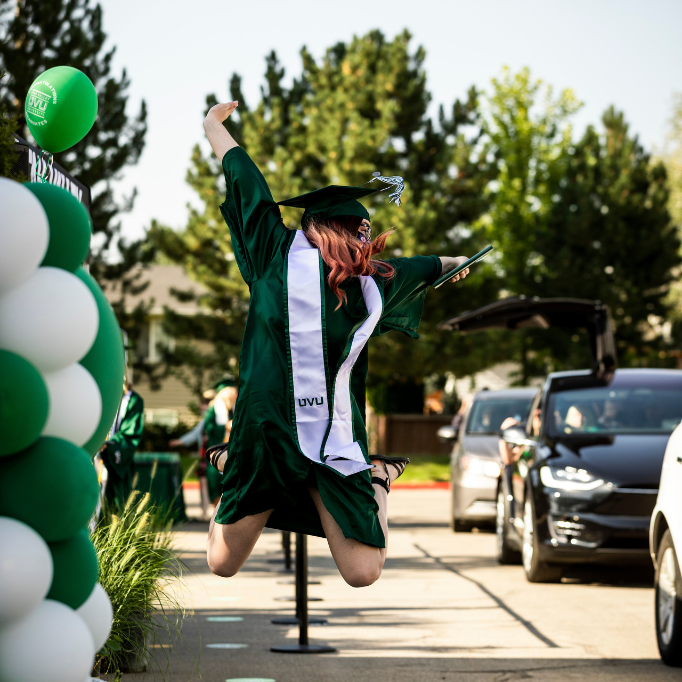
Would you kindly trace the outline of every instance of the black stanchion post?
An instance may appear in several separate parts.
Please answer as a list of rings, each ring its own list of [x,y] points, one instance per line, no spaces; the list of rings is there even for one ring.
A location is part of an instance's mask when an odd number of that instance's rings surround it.
[[[307,579],[308,567],[307,544],[307,536],[299,533],[296,537],[296,566],[295,570],[296,588],[296,613],[299,624],[299,644],[307,646],[309,642],[308,637],[308,592]],[[299,561],[299,556],[300,554],[301,560]]]
[[[292,569],[291,560],[291,531],[282,531],[282,540],[284,552],[284,556],[285,568],[288,572]]]
[[[308,579],[307,535],[298,533],[296,537],[296,556],[295,567],[296,589],[296,604],[297,620],[299,627],[299,640],[298,644],[271,647],[271,651],[281,653],[327,653],[337,651],[332,647],[321,645],[309,645],[308,627],[309,623],[308,612],[308,598],[307,593]]]

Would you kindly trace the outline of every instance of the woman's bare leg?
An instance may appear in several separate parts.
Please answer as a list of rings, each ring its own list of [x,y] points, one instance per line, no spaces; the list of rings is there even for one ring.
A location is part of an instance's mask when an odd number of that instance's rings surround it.
[[[264,512],[246,517],[232,524],[219,524],[214,521],[219,506],[216,506],[210,525],[208,538],[207,557],[209,568],[216,575],[223,577],[232,577],[239,571],[249,557],[273,510],[269,510]]]
[[[318,511],[333,558],[344,580],[352,587],[362,587],[371,585],[380,577],[386,556],[387,550],[370,546],[353,539],[345,538],[341,529],[324,505],[319,492],[316,488],[311,488],[309,491]],[[386,547],[388,543],[387,504],[387,492],[382,486],[374,485],[375,498],[379,508],[378,513],[379,521],[383,531]],[[381,463],[375,461],[372,475],[385,479],[386,473]],[[394,467],[389,465],[388,469],[391,481],[398,477]]]

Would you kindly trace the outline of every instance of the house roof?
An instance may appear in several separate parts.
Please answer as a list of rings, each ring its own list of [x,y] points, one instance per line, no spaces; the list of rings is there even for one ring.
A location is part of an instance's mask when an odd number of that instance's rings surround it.
[[[181,266],[175,265],[152,265],[145,268],[140,268],[142,274],[136,284],[150,283],[140,294],[125,294],[125,311],[132,311],[141,303],[148,304],[153,301],[150,315],[162,315],[165,306],[179,314],[194,315],[202,311],[195,301],[180,301],[170,293],[172,289],[180,291],[192,291],[196,294],[201,294],[208,291],[205,287],[189,278]],[[110,302],[118,302],[121,297],[121,286],[120,282],[107,283],[104,289],[105,295]]]

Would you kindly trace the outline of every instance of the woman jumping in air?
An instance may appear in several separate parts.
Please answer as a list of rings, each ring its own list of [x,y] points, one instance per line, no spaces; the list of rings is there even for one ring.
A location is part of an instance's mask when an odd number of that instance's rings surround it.
[[[398,457],[368,456],[364,411],[369,337],[397,329],[416,339],[427,288],[439,277],[467,259],[436,256],[373,260],[384,249],[387,233],[372,240],[369,212],[357,199],[382,189],[373,187],[328,187],[278,203],[305,209],[301,230],[287,230],[262,174],[222,125],[238,106],[237,102],[215,105],[203,121],[207,137],[224,170],[227,192],[220,211],[230,229],[235,260],[250,290],[250,305],[240,356],[239,391],[229,445],[216,447],[210,454],[211,463],[223,472],[223,493],[209,530],[207,557],[211,572],[227,578],[236,574],[248,558],[264,527],[326,537],[333,557],[345,581],[356,588],[373,584],[380,576],[386,555],[387,528],[387,496],[392,482],[401,475],[409,460]],[[391,196],[399,204],[401,178],[375,178],[398,187]],[[467,269],[452,280],[467,276]]]

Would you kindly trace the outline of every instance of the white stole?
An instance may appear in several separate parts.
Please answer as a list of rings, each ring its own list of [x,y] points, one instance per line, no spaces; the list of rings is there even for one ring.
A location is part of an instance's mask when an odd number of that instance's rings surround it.
[[[353,336],[350,350],[333,381],[333,407],[331,425],[323,343],[322,312],[323,272],[318,249],[311,245],[302,231],[297,231],[289,250],[287,265],[287,292],[289,347],[292,369],[293,394],[298,442],[302,453],[313,462],[325,464],[346,476],[371,468],[366,462],[359,444],[354,441],[350,384],[351,372],[356,361],[378,322],[382,311],[382,297],[372,277],[360,277],[363,296],[368,310],[368,317]]]

